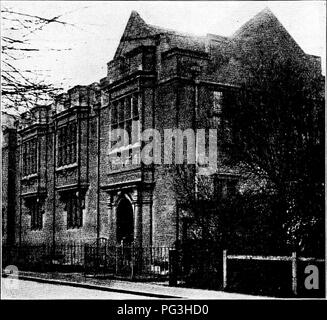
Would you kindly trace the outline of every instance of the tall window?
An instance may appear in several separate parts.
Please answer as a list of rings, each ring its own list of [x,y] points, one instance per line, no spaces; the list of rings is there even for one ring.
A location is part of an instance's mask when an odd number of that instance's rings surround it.
[[[213,92],[214,96],[213,111],[213,113],[216,115],[220,115],[222,113],[223,97],[223,92],[219,91],[215,91]]]
[[[79,204],[79,200],[76,194],[75,193],[71,193],[69,199],[68,197],[66,201],[67,221],[67,229],[79,228],[82,227],[82,209],[80,205]]]
[[[214,98],[213,101],[212,118],[212,122],[213,126],[217,126],[218,125],[221,135],[222,133],[225,141],[226,142],[231,142],[233,137],[232,134],[232,129],[230,125],[230,123],[228,119],[222,115],[224,106],[224,93],[221,91],[214,91],[213,94]]]
[[[224,198],[234,196],[238,193],[237,188],[238,180],[236,179],[229,179],[219,178],[217,179],[216,179],[214,183],[215,183],[214,187],[215,189],[215,193],[218,198]]]
[[[71,122],[66,125],[58,129],[58,167],[65,165],[71,164],[76,162],[76,155],[77,133],[77,127],[76,122]]]
[[[31,230],[41,230],[43,225],[42,216],[42,211],[38,204],[39,203],[35,201],[30,204],[31,220]]]
[[[23,143],[23,175],[25,176],[37,173],[37,138],[30,140]]]
[[[118,129],[122,129],[126,131],[128,135],[127,141],[123,141],[125,145],[130,145],[139,139],[139,129],[136,124],[139,119],[138,96],[137,94],[133,94],[112,102],[111,113],[111,130]],[[116,145],[113,141],[111,146]]]
[[[140,136],[138,94],[134,93],[114,101],[111,105],[111,130],[118,129],[125,130],[126,136],[122,137],[120,144],[126,146],[122,152],[117,152],[116,156],[109,156],[108,167],[111,170],[118,170],[131,165],[139,165],[139,156],[138,147],[135,143],[140,141]],[[114,148],[117,142],[112,135],[111,148]]]

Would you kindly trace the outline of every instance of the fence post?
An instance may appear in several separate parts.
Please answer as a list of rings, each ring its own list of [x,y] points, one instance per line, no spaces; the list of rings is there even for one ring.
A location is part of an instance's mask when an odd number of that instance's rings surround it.
[[[118,272],[118,248],[116,244],[115,249],[115,273],[117,276]]]
[[[83,259],[84,271],[84,275],[85,277],[88,270],[87,271],[88,264],[87,266],[88,262],[88,256],[89,252],[88,251],[88,246],[87,248],[88,244],[86,242],[84,245],[84,250],[83,254],[84,252]]]
[[[296,294],[297,296],[297,256],[296,252],[292,252],[292,290],[295,296]]]
[[[227,250],[223,250],[223,289],[226,289],[227,285]]]
[[[177,250],[175,249],[170,249],[169,252],[169,285],[172,286],[177,286]]]
[[[134,243],[134,241],[131,246],[131,279],[134,279],[134,266],[135,262],[134,264],[135,258]]]

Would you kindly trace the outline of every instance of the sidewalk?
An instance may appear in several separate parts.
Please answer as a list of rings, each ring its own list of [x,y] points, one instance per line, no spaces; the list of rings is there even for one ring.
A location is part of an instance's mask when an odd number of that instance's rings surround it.
[[[168,286],[168,282],[155,283],[153,282],[139,282],[110,279],[103,279],[91,277],[84,277],[84,275],[80,273],[42,273],[19,271],[19,279],[62,285],[66,285],[91,289],[102,290],[122,293],[126,293],[162,299],[273,299],[268,297],[257,296],[219,291],[174,287]]]

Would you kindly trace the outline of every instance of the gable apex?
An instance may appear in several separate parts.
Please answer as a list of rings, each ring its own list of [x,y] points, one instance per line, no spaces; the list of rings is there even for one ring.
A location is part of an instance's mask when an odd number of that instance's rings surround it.
[[[302,55],[304,53],[302,49],[293,38],[283,25],[274,14],[268,7],[266,7],[252,18],[245,23],[235,32],[231,38],[237,40],[265,39],[266,41],[270,41],[271,43],[275,43],[279,42],[280,46],[287,50],[295,50]]]
[[[268,7],[266,7],[249,20],[244,24],[234,33],[232,37],[235,38],[241,38],[249,36],[258,32],[258,29],[263,26],[272,25],[277,25],[278,27],[282,26],[278,19]]]
[[[130,24],[134,24],[140,26],[145,26],[147,25],[143,19],[141,17],[137,11],[133,10],[130,15],[129,19],[126,26],[126,30],[129,25]]]
[[[124,53],[124,48],[135,41],[148,37],[152,36],[156,31],[148,25],[141,17],[138,12],[133,10],[131,13],[127,23],[114,57],[114,60]]]

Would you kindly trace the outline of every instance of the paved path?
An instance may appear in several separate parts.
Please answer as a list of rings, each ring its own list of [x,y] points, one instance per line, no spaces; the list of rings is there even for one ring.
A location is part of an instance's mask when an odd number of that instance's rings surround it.
[[[102,279],[91,277],[85,277],[80,273],[41,273],[20,271],[19,274],[21,286],[20,287],[22,292],[3,290],[3,298],[5,293],[10,299],[33,299],[33,297],[41,299],[150,299],[154,298],[165,299],[179,299],[225,299],[272,299],[268,297],[258,296],[220,291],[196,289],[181,287],[171,287],[166,283],[159,283],[128,281],[109,279]],[[29,281],[34,283],[36,289],[30,290]],[[2,281],[9,280],[6,278],[2,278]]]
[[[92,289],[81,288],[63,285],[58,285],[46,283],[40,283],[32,281],[18,280],[18,287],[15,289],[10,289],[6,288],[9,280],[6,278],[2,278],[2,290],[1,299],[35,299],[39,300],[46,299],[151,299],[145,296],[121,293],[112,292],[96,290]]]

